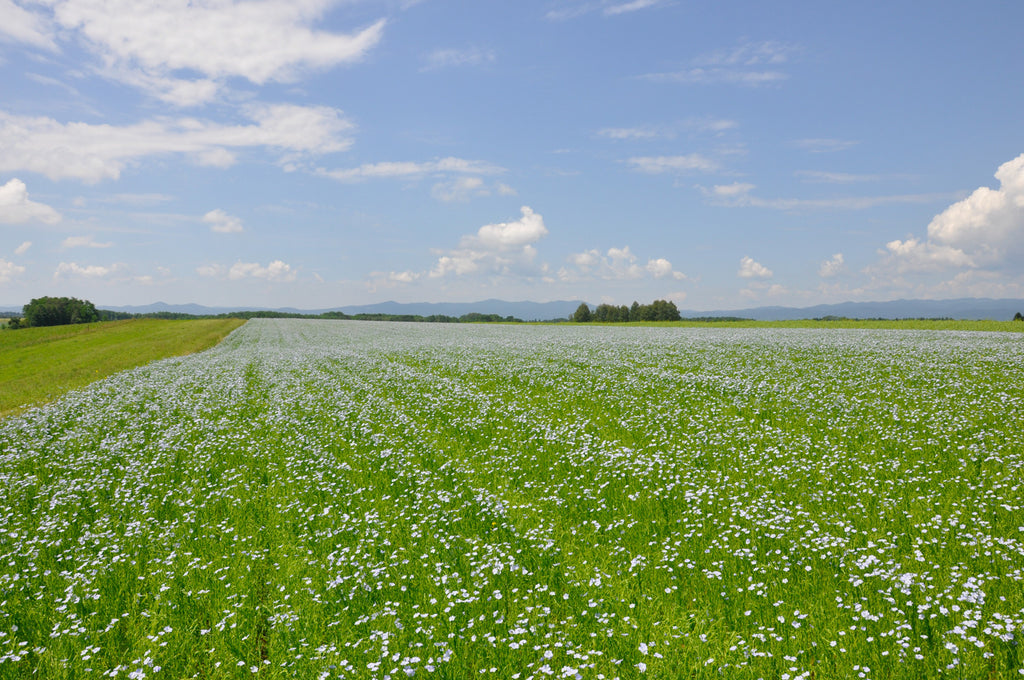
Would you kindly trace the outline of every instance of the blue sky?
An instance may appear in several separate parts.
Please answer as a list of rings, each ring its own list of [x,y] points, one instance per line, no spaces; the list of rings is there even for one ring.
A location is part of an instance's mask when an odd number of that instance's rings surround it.
[[[108,306],[154,302],[317,308],[376,302],[581,299],[619,304],[663,298],[695,310],[899,298],[1024,297],[1024,46],[1024,2],[694,2],[666,0],[525,0],[514,2],[442,0],[0,0],[0,305],[19,305],[41,295],[74,295]]]

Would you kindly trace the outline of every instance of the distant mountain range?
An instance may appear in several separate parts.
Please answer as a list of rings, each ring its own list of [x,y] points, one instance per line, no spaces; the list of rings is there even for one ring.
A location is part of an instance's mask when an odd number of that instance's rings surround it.
[[[900,300],[880,302],[849,302],[802,307],[767,306],[741,309],[701,311],[684,309],[679,311],[684,318],[724,316],[740,317],[758,320],[789,320],[819,318],[830,316],[853,318],[937,318],[1011,320],[1017,312],[1024,314],[1024,299],[961,298],[946,300]],[[477,302],[457,303],[400,303],[391,301],[373,304],[316,309],[276,308],[271,311],[314,314],[337,310],[352,315],[358,314],[431,315],[461,316],[472,312],[510,316],[529,321],[568,318],[581,302],[565,300],[541,303],[526,301],[514,302],[490,299]],[[136,313],[171,312],[198,315],[211,315],[242,311],[264,310],[264,307],[209,307],[197,304],[170,304],[158,302],[142,306],[97,306],[114,311]],[[3,310],[20,311],[22,305],[0,305],[0,316],[6,315]]]

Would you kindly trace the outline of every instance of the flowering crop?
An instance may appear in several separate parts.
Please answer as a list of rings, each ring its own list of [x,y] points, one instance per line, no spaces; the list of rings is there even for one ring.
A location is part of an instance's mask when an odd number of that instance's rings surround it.
[[[1024,345],[1016,335],[989,333],[439,325],[254,319],[213,350],[124,372],[0,424],[0,677],[89,678],[407,678],[854,678],[1021,677],[1024,616]]]

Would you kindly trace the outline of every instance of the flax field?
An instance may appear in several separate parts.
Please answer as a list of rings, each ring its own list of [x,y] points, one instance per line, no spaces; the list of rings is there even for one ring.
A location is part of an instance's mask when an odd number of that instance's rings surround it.
[[[364,678],[371,679],[720,678],[802,680],[833,678],[1024,678],[1024,337],[1017,334],[940,331],[646,328],[252,320],[212,350],[124,371],[0,423],[0,678]]]

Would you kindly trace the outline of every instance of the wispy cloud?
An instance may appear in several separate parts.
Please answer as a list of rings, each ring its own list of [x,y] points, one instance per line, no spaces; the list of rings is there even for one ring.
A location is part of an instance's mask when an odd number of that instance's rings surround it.
[[[701,187],[702,191],[714,204],[733,207],[753,207],[780,210],[821,209],[862,210],[886,205],[940,202],[952,198],[949,193],[903,194],[871,196],[837,197],[817,199],[782,198],[762,198],[752,194],[756,186],[748,183],[735,183],[726,185],[717,185],[709,189]]]
[[[672,0],[630,0],[626,2],[619,0],[571,0],[567,2],[561,2],[559,7],[546,12],[545,19],[552,21],[563,21],[598,12],[607,17],[612,17],[671,4]]]
[[[846,150],[859,144],[859,141],[830,138],[807,138],[794,141],[794,144],[800,148],[812,153],[832,153]]]
[[[349,182],[369,179],[412,178],[442,174],[453,174],[492,175],[504,172],[504,168],[483,161],[469,160],[452,157],[448,157],[432,161],[420,162],[403,161],[371,163],[352,168],[328,170],[319,168],[318,174],[341,181]]]
[[[31,12],[15,4],[10,0],[0,0],[0,37],[26,44],[49,51],[56,52],[58,49],[53,37],[53,32],[44,14]]]
[[[687,67],[674,71],[645,74],[642,78],[657,82],[673,82],[687,84],[729,84],[749,86],[757,86],[775,83],[788,79],[789,74],[781,68],[800,50],[796,46],[774,41],[766,41],[758,43],[746,42],[731,49],[708,53],[693,60]]]
[[[430,71],[455,67],[480,66],[496,62],[496,55],[494,50],[475,48],[461,49],[438,49],[428,54],[424,59],[424,65],[421,70]]]
[[[113,242],[97,242],[94,235],[67,237],[61,243],[61,247],[65,249],[78,248],[108,248],[113,246]]]
[[[131,0],[53,0],[53,20],[61,34],[78,38],[97,57],[99,73],[140,88],[166,102],[188,106],[211,100],[227,78],[241,77],[255,84],[293,81],[301,71],[327,68],[358,61],[381,40],[386,22],[382,19],[348,33],[321,31],[313,27],[333,4],[332,0],[307,0],[291,3],[198,0],[194,2],[150,3]],[[0,10],[15,23],[0,22],[5,32],[22,41],[53,49],[53,41],[46,29],[46,10],[13,12],[10,0],[0,0]]]
[[[625,162],[634,170],[650,174],[677,173],[697,171],[698,172],[716,172],[720,167],[717,162],[697,153],[685,155],[648,157],[632,157]]]
[[[354,125],[343,117],[342,112],[332,108],[280,104],[250,106],[245,111],[253,123],[249,125],[227,125],[190,118],[159,118],[125,126],[99,125],[79,122],[63,123],[47,117],[18,116],[0,111],[0,172],[32,171],[56,180],[70,178],[92,183],[107,179],[117,179],[126,166],[147,157],[168,154],[185,154],[201,165],[225,167],[234,163],[234,150],[255,147],[277,150],[288,158],[344,150],[350,146]]]
[[[874,182],[893,177],[876,174],[856,174],[820,171],[797,171],[795,175],[809,182],[845,184],[868,182]]]

